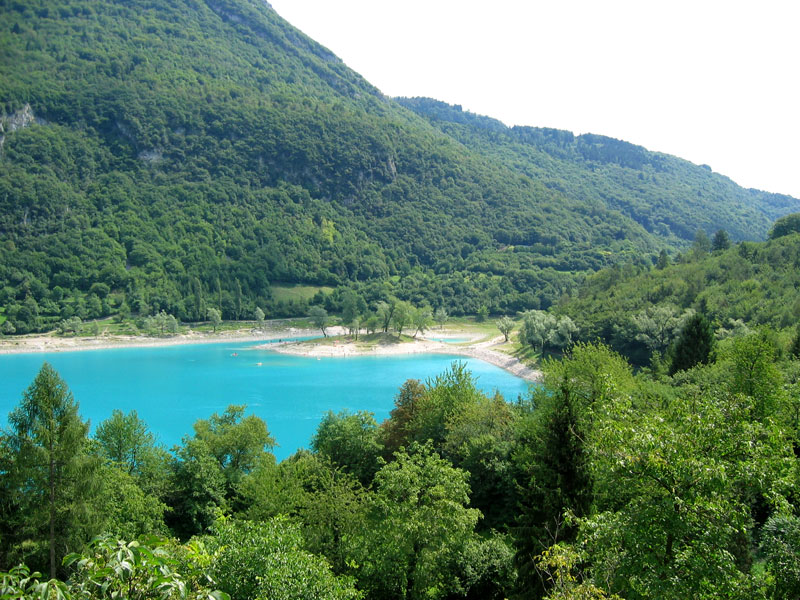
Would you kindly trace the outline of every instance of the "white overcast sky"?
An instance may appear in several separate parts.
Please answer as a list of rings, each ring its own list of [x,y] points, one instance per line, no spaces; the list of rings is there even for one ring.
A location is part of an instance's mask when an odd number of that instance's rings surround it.
[[[465,110],[499,119],[508,125],[531,125],[607,135],[681,157],[728,176],[741,185],[800,197],[800,1],[796,0],[692,0],[494,0],[488,3],[469,0],[268,0],[283,18],[328,48],[388,96],[425,96],[462,106]]]

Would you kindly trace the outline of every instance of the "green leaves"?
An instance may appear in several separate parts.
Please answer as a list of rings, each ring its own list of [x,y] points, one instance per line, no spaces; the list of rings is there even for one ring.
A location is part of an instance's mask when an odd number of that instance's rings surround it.
[[[104,536],[90,541],[86,554],[68,554],[63,561],[64,565],[73,569],[69,590],[77,598],[124,598],[128,600],[139,600],[152,599],[167,600],[175,598],[230,600],[230,596],[222,591],[210,589],[213,581],[204,573],[185,568],[178,556],[182,549],[159,537],[151,536],[128,542]]]
[[[592,473],[595,484],[597,512],[582,521],[582,537],[593,563],[595,581],[611,581],[611,587],[626,597],[718,597],[723,594],[741,598],[752,597],[754,587],[740,558],[753,526],[750,507],[762,502],[776,502],[784,485],[783,481],[790,467],[791,448],[773,424],[754,421],[751,404],[736,396],[720,393],[703,393],[672,400],[665,411],[641,415],[634,413],[611,415],[599,423],[592,437]]]
[[[474,528],[480,516],[479,511],[467,508],[469,493],[466,473],[453,467],[426,446],[413,444],[408,452],[397,452],[394,460],[379,471],[375,479],[375,493],[371,500],[367,528],[355,539],[354,556],[359,568],[356,575],[372,597],[443,598],[459,588],[458,554],[472,538]]]
[[[56,576],[56,555],[79,542],[75,540],[88,524],[83,517],[85,505],[96,491],[92,487],[92,475],[98,465],[86,452],[88,424],[82,421],[78,413],[78,406],[66,384],[49,363],[44,363],[30,387],[25,391],[20,405],[9,414],[11,430],[1,438],[4,453],[10,457],[10,468],[2,474],[8,501],[2,506],[13,513],[2,515],[8,526],[14,523],[7,534],[12,544],[4,544],[7,552],[10,545],[13,553],[22,551],[23,546],[39,547],[33,553],[37,564],[43,566],[48,553],[51,579]]]
[[[302,600],[313,597],[322,600],[356,600],[363,597],[355,588],[351,578],[334,576],[325,560],[303,550],[303,543],[299,528],[285,519],[277,518],[260,523],[244,521],[220,521],[214,526],[214,536],[205,538],[205,542],[214,559],[210,572],[221,588],[237,600]]]
[[[56,579],[51,579],[47,581],[40,581],[41,573],[37,572],[32,573],[26,565],[19,565],[0,575],[0,600],[71,600],[71,595],[67,585]]]

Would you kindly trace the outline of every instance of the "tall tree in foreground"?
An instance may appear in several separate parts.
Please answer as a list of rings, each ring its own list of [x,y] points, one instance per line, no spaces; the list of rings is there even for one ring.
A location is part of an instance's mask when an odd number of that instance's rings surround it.
[[[255,415],[244,416],[245,405],[229,405],[222,415],[214,413],[209,419],[200,419],[194,423],[195,436],[184,437],[182,445],[176,451],[176,459],[173,464],[173,488],[170,503],[173,510],[168,517],[169,525],[177,535],[185,539],[203,532],[212,524],[220,509],[227,510],[238,491],[239,484],[269,452],[275,443],[268,431],[266,423]]]
[[[478,510],[467,508],[469,500],[468,476],[464,471],[454,468],[426,445],[411,444],[408,453],[399,450],[392,462],[383,467],[376,476],[374,486],[375,492],[368,510],[368,524],[354,544],[355,561],[359,566],[357,575],[369,598],[437,599],[461,595],[459,556],[471,539],[480,515]]]
[[[48,555],[50,578],[56,577],[57,559],[67,551],[71,539],[82,534],[82,519],[96,461],[84,453],[89,425],[79,417],[77,404],[67,386],[50,364],[45,362],[32,384],[24,393],[20,405],[9,414],[10,430],[4,433],[0,441],[5,464],[2,471],[3,513],[3,557],[5,561],[24,558],[36,564],[45,563],[44,555]]]
[[[537,559],[550,545],[571,540],[576,535],[576,528],[566,523],[565,512],[581,518],[589,514],[592,501],[592,483],[589,450],[586,445],[599,416],[635,390],[635,381],[630,367],[624,359],[605,346],[593,344],[577,344],[563,360],[548,359],[543,362],[543,386],[532,391],[531,408],[517,424],[518,445],[513,457],[519,491],[520,509],[513,529],[521,597],[541,597],[546,591],[546,578]]]

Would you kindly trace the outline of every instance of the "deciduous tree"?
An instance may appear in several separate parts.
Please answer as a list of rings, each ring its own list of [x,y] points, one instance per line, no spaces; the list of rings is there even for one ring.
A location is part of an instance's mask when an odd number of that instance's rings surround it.
[[[513,320],[506,315],[496,322],[496,326],[504,336],[505,342],[508,342],[510,334],[513,330],[515,324]]]
[[[212,307],[207,308],[207,319],[211,322],[214,332],[216,332],[217,328],[221,325],[222,321],[221,313],[219,309]]]
[[[314,326],[320,329],[324,336],[327,337],[326,330],[329,324],[329,317],[325,308],[318,306],[313,306],[310,310],[309,315]]]

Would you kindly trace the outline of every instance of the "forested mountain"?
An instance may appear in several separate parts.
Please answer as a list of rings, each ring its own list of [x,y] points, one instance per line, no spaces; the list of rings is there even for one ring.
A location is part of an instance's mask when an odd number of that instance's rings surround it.
[[[575,135],[571,132],[557,129],[513,126],[509,128],[499,121],[464,111],[458,106],[452,106],[429,98],[397,98],[398,102],[429,120],[437,128],[474,150],[542,183],[549,188],[592,206],[596,205],[620,212],[654,234],[677,243],[692,239],[699,228],[711,233],[721,228],[727,230],[735,240],[762,240],[775,219],[797,209],[798,200],[789,196],[742,188],[726,177],[715,173],[706,165],[699,166],[676,157],[647,150],[631,143],[595,134]]]
[[[266,3],[247,0],[31,0],[0,0],[0,283],[0,307],[19,333],[47,327],[65,317],[95,318],[119,311],[146,314],[163,309],[183,320],[203,319],[208,306],[217,306],[226,318],[240,318],[258,304],[272,314],[270,282],[303,282],[332,285],[405,279],[408,274],[441,282],[422,289],[428,303],[458,309],[491,301],[491,310],[521,310],[534,304],[547,308],[586,273],[614,263],[642,260],[682,245],[699,228],[726,228],[734,238],[759,238],[776,215],[800,208],[797,200],[741,190],[731,182],[673,158],[652,154],[620,142],[559,132],[554,142],[539,130],[500,130],[488,119],[467,118],[465,126],[431,122],[381,94],[328,51],[283,21]],[[458,298],[443,296],[440,288],[459,289]],[[504,136],[504,141],[484,141],[485,136]]]

